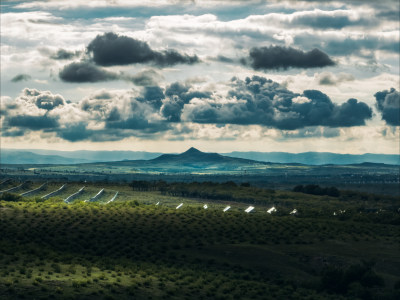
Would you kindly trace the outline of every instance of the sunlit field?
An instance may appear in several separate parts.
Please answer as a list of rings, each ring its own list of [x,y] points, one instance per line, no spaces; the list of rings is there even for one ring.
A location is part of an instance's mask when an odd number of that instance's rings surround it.
[[[400,217],[396,208],[398,198],[342,191],[337,197],[305,194],[297,192],[270,190],[232,184],[162,184],[139,182],[128,185],[99,183],[69,182],[59,194],[46,200],[43,196],[61,187],[61,183],[49,183],[45,188],[27,197],[21,197],[16,193],[2,193],[0,205],[2,232],[0,240],[0,298],[5,299],[57,298],[103,299],[269,299],[355,299],[394,299],[399,296],[400,280],[399,229]],[[63,200],[84,186],[84,192],[69,204]],[[18,193],[34,189],[44,184],[27,182]],[[104,193],[95,202],[85,202],[93,197],[104,187]],[[256,208],[250,213],[243,212],[250,204]],[[20,182],[11,182],[5,187],[18,186]],[[266,211],[275,206],[277,211],[270,214]],[[106,204],[118,192],[114,202]],[[230,210],[222,212],[229,204]]]

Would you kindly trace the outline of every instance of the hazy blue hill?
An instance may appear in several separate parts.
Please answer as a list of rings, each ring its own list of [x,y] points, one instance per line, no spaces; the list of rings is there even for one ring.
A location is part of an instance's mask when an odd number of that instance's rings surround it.
[[[42,155],[33,153],[28,151],[8,150],[1,150],[0,161],[1,164],[71,164],[84,163],[88,160],[82,159],[76,158],[76,159],[64,157],[56,155]]]
[[[117,161],[126,160],[146,160],[156,158],[164,153],[153,152],[139,151],[98,151],[88,150],[68,151],[46,150],[34,149],[30,149],[26,151],[42,155],[58,155],[64,157],[78,159],[82,159],[91,162]]]
[[[229,157],[214,153],[208,153],[200,151],[194,148],[190,148],[189,150],[180,154],[164,154],[154,159],[148,160],[140,160],[113,162],[105,163],[107,164],[123,166],[130,166],[141,169],[164,171],[192,171],[197,169],[222,170],[237,170],[243,167],[262,165],[264,165],[268,163],[245,159]]]
[[[0,162],[3,164],[71,164],[97,162],[117,161],[126,160],[145,160],[152,159],[161,155],[163,153],[156,153],[141,151],[93,151],[89,150],[69,151],[48,150],[36,149],[28,149],[24,150],[20,149],[1,149],[0,154]]]
[[[400,164],[400,155],[378,154],[370,154],[370,153],[358,155],[348,154],[341,154],[325,152],[311,152],[297,153],[275,152],[243,152],[233,151],[235,152],[225,153],[223,155],[260,161],[265,161],[275,163],[298,163],[310,165],[314,165],[335,164],[339,165],[354,164],[358,164],[366,162],[390,164]]]
[[[185,152],[178,154],[165,154],[158,157],[152,160],[152,162],[166,162],[173,163],[171,162],[182,163],[193,163],[197,162],[204,163],[233,163],[246,164],[259,163],[255,161],[247,159],[238,158],[234,158],[221,155],[217,153],[208,153],[200,151],[197,149],[192,147]]]

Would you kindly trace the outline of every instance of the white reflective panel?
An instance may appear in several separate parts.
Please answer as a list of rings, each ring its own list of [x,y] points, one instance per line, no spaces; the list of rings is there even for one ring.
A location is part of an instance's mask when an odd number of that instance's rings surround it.
[[[274,206],[272,207],[268,210],[267,209],[267,213],[271,214],[272,212],[276,212],[277,211],[275,207]]]
[[[175,208],[178,209],[184,204],[182,203],[180,204]]]
[[[88,200],[85,200],[85,202],[91,202],[95,201],[103,194],[104,190],[104,188],[100,190],[95,196]]]
[[[249,206],[245,211],[247,213],[251,212],[254,208],[253,206]]]
[[[209,208],[208,207],[206,203],[203,207],[205,209]]]
[[[116,198],[118,194],[118,190],[115,195],[114,195],[112,199],[109,200],[106,204],[113,202]]]
[[[160,203],[161,202],[157,202],[156,205],[159,205]]]
[[[84,190],[85,186],[80,189],[79,190],[79,191],[71,195],[64,200],[64,202],[68,203],[73,200]]]
[[[229,211],[228,210],[232,207],[228,206],[224,208],[223,212]]]
[[[296,214],[297,213],[297,209],[293,209],[290,213],[292,216],[292,214]]]
[[[59,189],[41,197],[41,199],[47,199],[52,196],[55,195],[60,192],[65,188],[66,184],[65,184],[63,185],[59,188]]]

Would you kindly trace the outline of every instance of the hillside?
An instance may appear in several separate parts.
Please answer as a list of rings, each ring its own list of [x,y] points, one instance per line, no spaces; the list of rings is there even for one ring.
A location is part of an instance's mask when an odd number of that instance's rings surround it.
[[[8,150],[2,150],[0,157],[0,164],[71,164],[84,163],[89,161],[81,158],[70,158],[64,157],[57,155],[44,155],[33,153],[28,151]]]
[[[368,162],[373,163],[396,164],[400,164],[400,155],[392,154],[375,154],[371,153],[361,154],[344,154],[324,152],[311,152],[297,153],[275,152],[245,152],[233,151],[235,152],[223,153],[223,155],[233,157],[256,160],[259,161],[265,161],[273,163],[298,163],[310,165],[321,165],[332,164],[339,165],[358,164]]]
[[[126,161],[104,163],[105,165],[130,166],[143,170],[163,171],[174,172],[178,171],[182,172],[186,172],[198,170],[207,170],[230,171],[241,170],[244,168],[250,168],[267,165],[267,163],[247,159],[227,157],[216,153],[206,153],[198,150],[192,147],[185,152],[178,154],[164,154],[156,158],[149,160],[136,160],[132,161],[124,160]]]

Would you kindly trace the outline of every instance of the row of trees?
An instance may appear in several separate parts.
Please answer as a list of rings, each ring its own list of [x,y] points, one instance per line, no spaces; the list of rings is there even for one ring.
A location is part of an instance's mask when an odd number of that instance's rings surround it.
[[[186,183],[180,182],[168,183],[164,181],[131,181],[130,186],[137,191],[159,191],[163,194],[172,196],[181,197],[198,198],[215,200],[238,201],[252,203],[256,203],[256,197],[250,196],[258,193],[271,194],[275,194],[274,190],[254,188],[250,184],[246,182],[239,185],[232,181],[222,182],[224,183],[210,182],[196,182]]]
[[[325,195],[333,197],[339,197],[340,195],[340,191],[335,187],[320,187],[319,185],[311,184],[312,185],[308,185],[302,186],[304,185],[298,185],[293,188],[293,192],[298,192],[315,195]]]

